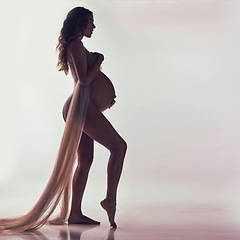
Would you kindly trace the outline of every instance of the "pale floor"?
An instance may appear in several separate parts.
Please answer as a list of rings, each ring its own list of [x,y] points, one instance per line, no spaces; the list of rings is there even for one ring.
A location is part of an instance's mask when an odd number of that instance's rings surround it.
[[[163,204],[158,207],[149,206],[145,208],[133,208],[123,211],[124,214],[119,214],[118,219],[118,229],[116,230],[110,229],[106,221],[102,221],[101,225],[96,227],[88,226],[69,225],[57,226],[45,226],[38,230],[38,231],[26,233],[16,236],[0,236],[1,240],[15,239],[32,240],[38,239],[49,240],[55,239],[62,240],[136,240],[218,240],[240,240],[240,212],[237,210],[231,210],[222,206],[211,204],[168,204]]]

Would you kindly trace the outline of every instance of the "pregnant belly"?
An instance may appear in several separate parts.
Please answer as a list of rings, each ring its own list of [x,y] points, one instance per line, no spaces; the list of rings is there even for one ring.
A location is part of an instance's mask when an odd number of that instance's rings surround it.
[[[115,95],[115,91],[112,83],[108,77],[103,73],[100,71],[99,71],[94,79],[91,84],[91,99],[101,112],[107,109],[111,104],[113,100],[116,96]]]

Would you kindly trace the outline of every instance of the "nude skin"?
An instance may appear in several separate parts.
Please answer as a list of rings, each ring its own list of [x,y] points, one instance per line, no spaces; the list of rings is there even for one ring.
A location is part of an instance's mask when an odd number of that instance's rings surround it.
[[[88,177],[89,171],[93,161],[94,141],[96,141],[105,147],[110,151],[110,156],[107,169],[107,190],[106,197],[100,204],[107,213],[110,224],[111,227],[116,228],[115,217],[116,207],[117,189],[121,174],[125,155],[127,148],[127,144],[126,143],[103,114],[102,112],[111,107],[115,102],[115,91],[111,82],[100,70],[104,57],[102,53],[91,53],[87,51],[83,45],[82,40],[83,37],[91,38],[93,31],[95,28],[93,15],[89,15],[88,22],[86,29],[81,33],[79,33],[79,37],[70,43],[67,50],[67,57],[75,85],[79,80],[82,85],[91,87],[90,100],[86,117],[84,129],[77,153],[78,155],[78,165],[75,171],[73,179],[72,196],[72,200],[71,209],[68,221],[69,224],[100,224],[100,223],[84,215],[82,211],[82,200]],[[66,102],[63,109],[63,115],[65,120],[71,100],[71,95]],[[91,67],[88,67],[88,63],[94,56],[95,60]]]

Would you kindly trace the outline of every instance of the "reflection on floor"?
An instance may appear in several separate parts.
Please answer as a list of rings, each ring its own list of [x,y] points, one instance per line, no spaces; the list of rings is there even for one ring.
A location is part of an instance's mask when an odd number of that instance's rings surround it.
[[[56,239],[61,240],[142,240],[240,240],[240,224],[238,211],[232,211],[228,208],[226,209],[222,206],[203,204],[163,204],[159,207],[135,208],[125,209],[124,214],[119,216],[117,220],[119,226],[116,230],[110,229],[108,223],[104,222],[99,226],[70,225],[52,226],[45,226],[34,232],[28,232],[20,235],[10,236],[0,236],[1,240],[21,240],[52,240]]]

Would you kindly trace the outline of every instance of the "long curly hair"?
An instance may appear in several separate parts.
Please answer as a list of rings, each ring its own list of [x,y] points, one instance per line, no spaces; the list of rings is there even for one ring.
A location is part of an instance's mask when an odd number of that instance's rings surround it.
[[[82,36],[82,31],[84,31],[87,25],[89,16],[93,13],[91,11],[83,7],[78,7],[74,8],[68,13],[66,18],[63,23],[63,26],[60,32],[60,35],[58,39],[58,44],[56,48],[59,52],[57,65],[58,71],[63,71],[67,75],[69,71],[69,68],[67,58],[67,48],[69,43],[73,40],[77,38],[81,34]]]

